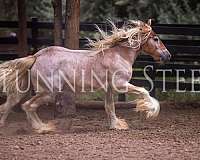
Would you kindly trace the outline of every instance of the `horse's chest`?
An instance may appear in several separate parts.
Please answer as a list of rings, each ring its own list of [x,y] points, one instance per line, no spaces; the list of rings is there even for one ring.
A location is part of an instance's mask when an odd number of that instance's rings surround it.
[[[130,79],[132,75],[132,65],[127,61],[120,57],[119,57],[114,61],[113,62],[113,66],[111,66],[112,73],[115,75],[117,75],[126,79]]]

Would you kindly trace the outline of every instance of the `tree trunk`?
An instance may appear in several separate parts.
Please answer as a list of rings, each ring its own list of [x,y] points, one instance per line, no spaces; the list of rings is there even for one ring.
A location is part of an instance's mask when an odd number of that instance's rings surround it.
[[[54,117],[57,118],[65,118],[74,117],[76,114],[76,109],[75,98],[75,94],[69,89],[66,93],[66,89],[63,93],[57,95],[56,98],[56,108],[54,112]]]
[[[62,46],[63,45],[62,40],[62,0],[53,0],[52,2],[54,10],[54,45],[58,46]]]
[[[28,50],[27,33],[27,28],[26,11],[26,0],[19,0],[17,1],[18,7],[18,14],[19,24],[18,41],[18,48],[19,56],[22,57],[26,56],[28,54]]]
[[[23,57],[28,55],[28,50],[27,33],[27,28],[26,11],[26,0],[17,0],[17,4],[18,20],[19,26],[17,35],[18,41],[18,46],[17,51],[19,55],[19,57]],[[17,112],[21,112],[22,111],[20,106],[17,105],[16,107],[15,105],[15,108],[12,109]]]
[[[65,47],[67,48],[74,49],[78,49],[79,47],[79,35],[80,17],[80,0],[66,0],[66,8],[65,25]]]
[[[66,6],[65,25],[65,44],[64,44],[66,48],[75,49],[79,49],[79,34],[80,16],[80,0],[66,0]],[[67,117],[70,115],[75,115],[76,108],[75,103],[75,95],[70,89],[70,87],[67,88],[68,92],[62,93],[62,94],[57,96],[56,99],[56,106],[55,117]]]

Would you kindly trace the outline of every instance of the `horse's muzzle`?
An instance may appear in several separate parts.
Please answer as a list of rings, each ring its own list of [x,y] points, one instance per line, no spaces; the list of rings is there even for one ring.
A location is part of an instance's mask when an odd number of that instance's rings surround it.
[[[163,51],[160,56],[160,61],[164,62],[168,62],[171,58],[171,54],[167,51]]]

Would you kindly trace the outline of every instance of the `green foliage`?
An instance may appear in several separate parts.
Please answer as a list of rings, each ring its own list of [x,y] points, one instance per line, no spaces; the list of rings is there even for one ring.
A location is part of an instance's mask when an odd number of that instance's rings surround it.
[[[177,23],[196,24],[200,23],[200,3],[193,4],[193,5],[189,3],[191,1],[185,0],[166,0],[166,3],[169,5],[163,5],[163,7],[159,8],[157,6],[158,13],[160,13],[157,18],[160,23]]]
[[[53,19],[53,8],[51,2],[51,0],[26,0],[26,7],[27,17],[29,18],[33,17],[37,17],[41,20],[48,20]],[[0,20],[17,20],[17,1],[9,0],[0,0]]]
[[[86,0],[81,0],[81,21],[94,22],[106,21],[104,20],[113,17],[113,4],[112,0],[98,0],[92,1],[94,0],[90,0],[84,1]]]
[[[154,18],[157,22],[162,23],[186,23],[195,24],[200,23],[200,2],[196,0],[191,1],[187,0],[147,0],[149,1],[141,0],[106,0],[108,1],[101,0],[91,1],[93,0],[84,1],[82,0],[81,7],[81,17],[83,21],[101,21],[106,19],[104,18],[109,18],[115,20],[138,19],[145,20],[149,18]]]
[[[17,13],[16,15],[17,11],[16,12],[17,5],[17,1],[9,0],[0,0],[0,20],[16,20],[17,18]]]
[[[37,0],[31,1],[33,0],[27,0],[27,16],[30,17],[36,17],[40,19],[41,20],[52,20],[53,18],[53,9],[52,5],[51,0]]]
[[[166,91],[168,92],[163,92],[158,89],[156,91],[156,97],[161,101],[166,101],[166,100],[170,101],[188,103],[195,102],[199,102],[200,96],[200,94],[198,93],[188,92],[190,91],[182,93],[180,91],[179,93],[174,90]]]
[[[182,23],[195,24],[200,23],[200,1],[198,0],[147,0],[94,0],[81,0],[81,21],[90,22],[101,22],[107,20],[105,19],[119,20],[134,19],[138,19],[145,20],[149,18],[154,18],[157,22],[162,23]],[[33,17],[37,17],[41,20],[53,20],[53,8],[51,4],[52,0],[26,0],[27,12],[27,17],[29,18]],[[0,0],[0,20],[17,20],[17,1],[9,0]],[[62,0],[63,2],[63,11],[65,8],[66,0]]]

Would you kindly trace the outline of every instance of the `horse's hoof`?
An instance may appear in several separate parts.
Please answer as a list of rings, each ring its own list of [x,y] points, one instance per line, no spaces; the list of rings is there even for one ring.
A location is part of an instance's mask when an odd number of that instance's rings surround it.
[[[160,104],[159,103],[155,98],[151,97],[150,96],[150,101],[151,101],[148,107],[149,109],[146,114],[146,118],[148,119],[151,118],[152,119],[156,118],[159,114],[160,110]]]
[[[110,129],[122,130],[126,130],[130,128],[129,127],[125,120],[123,119],[117,119],[117,120],[114,125],[111,126]]]
[[[46,134],[50,133],[55,132],[56,128],[56,126],[52,123],[46,123],[48,124],[44,124],[38,129],[34,131],[37,133],[42,134]]]

